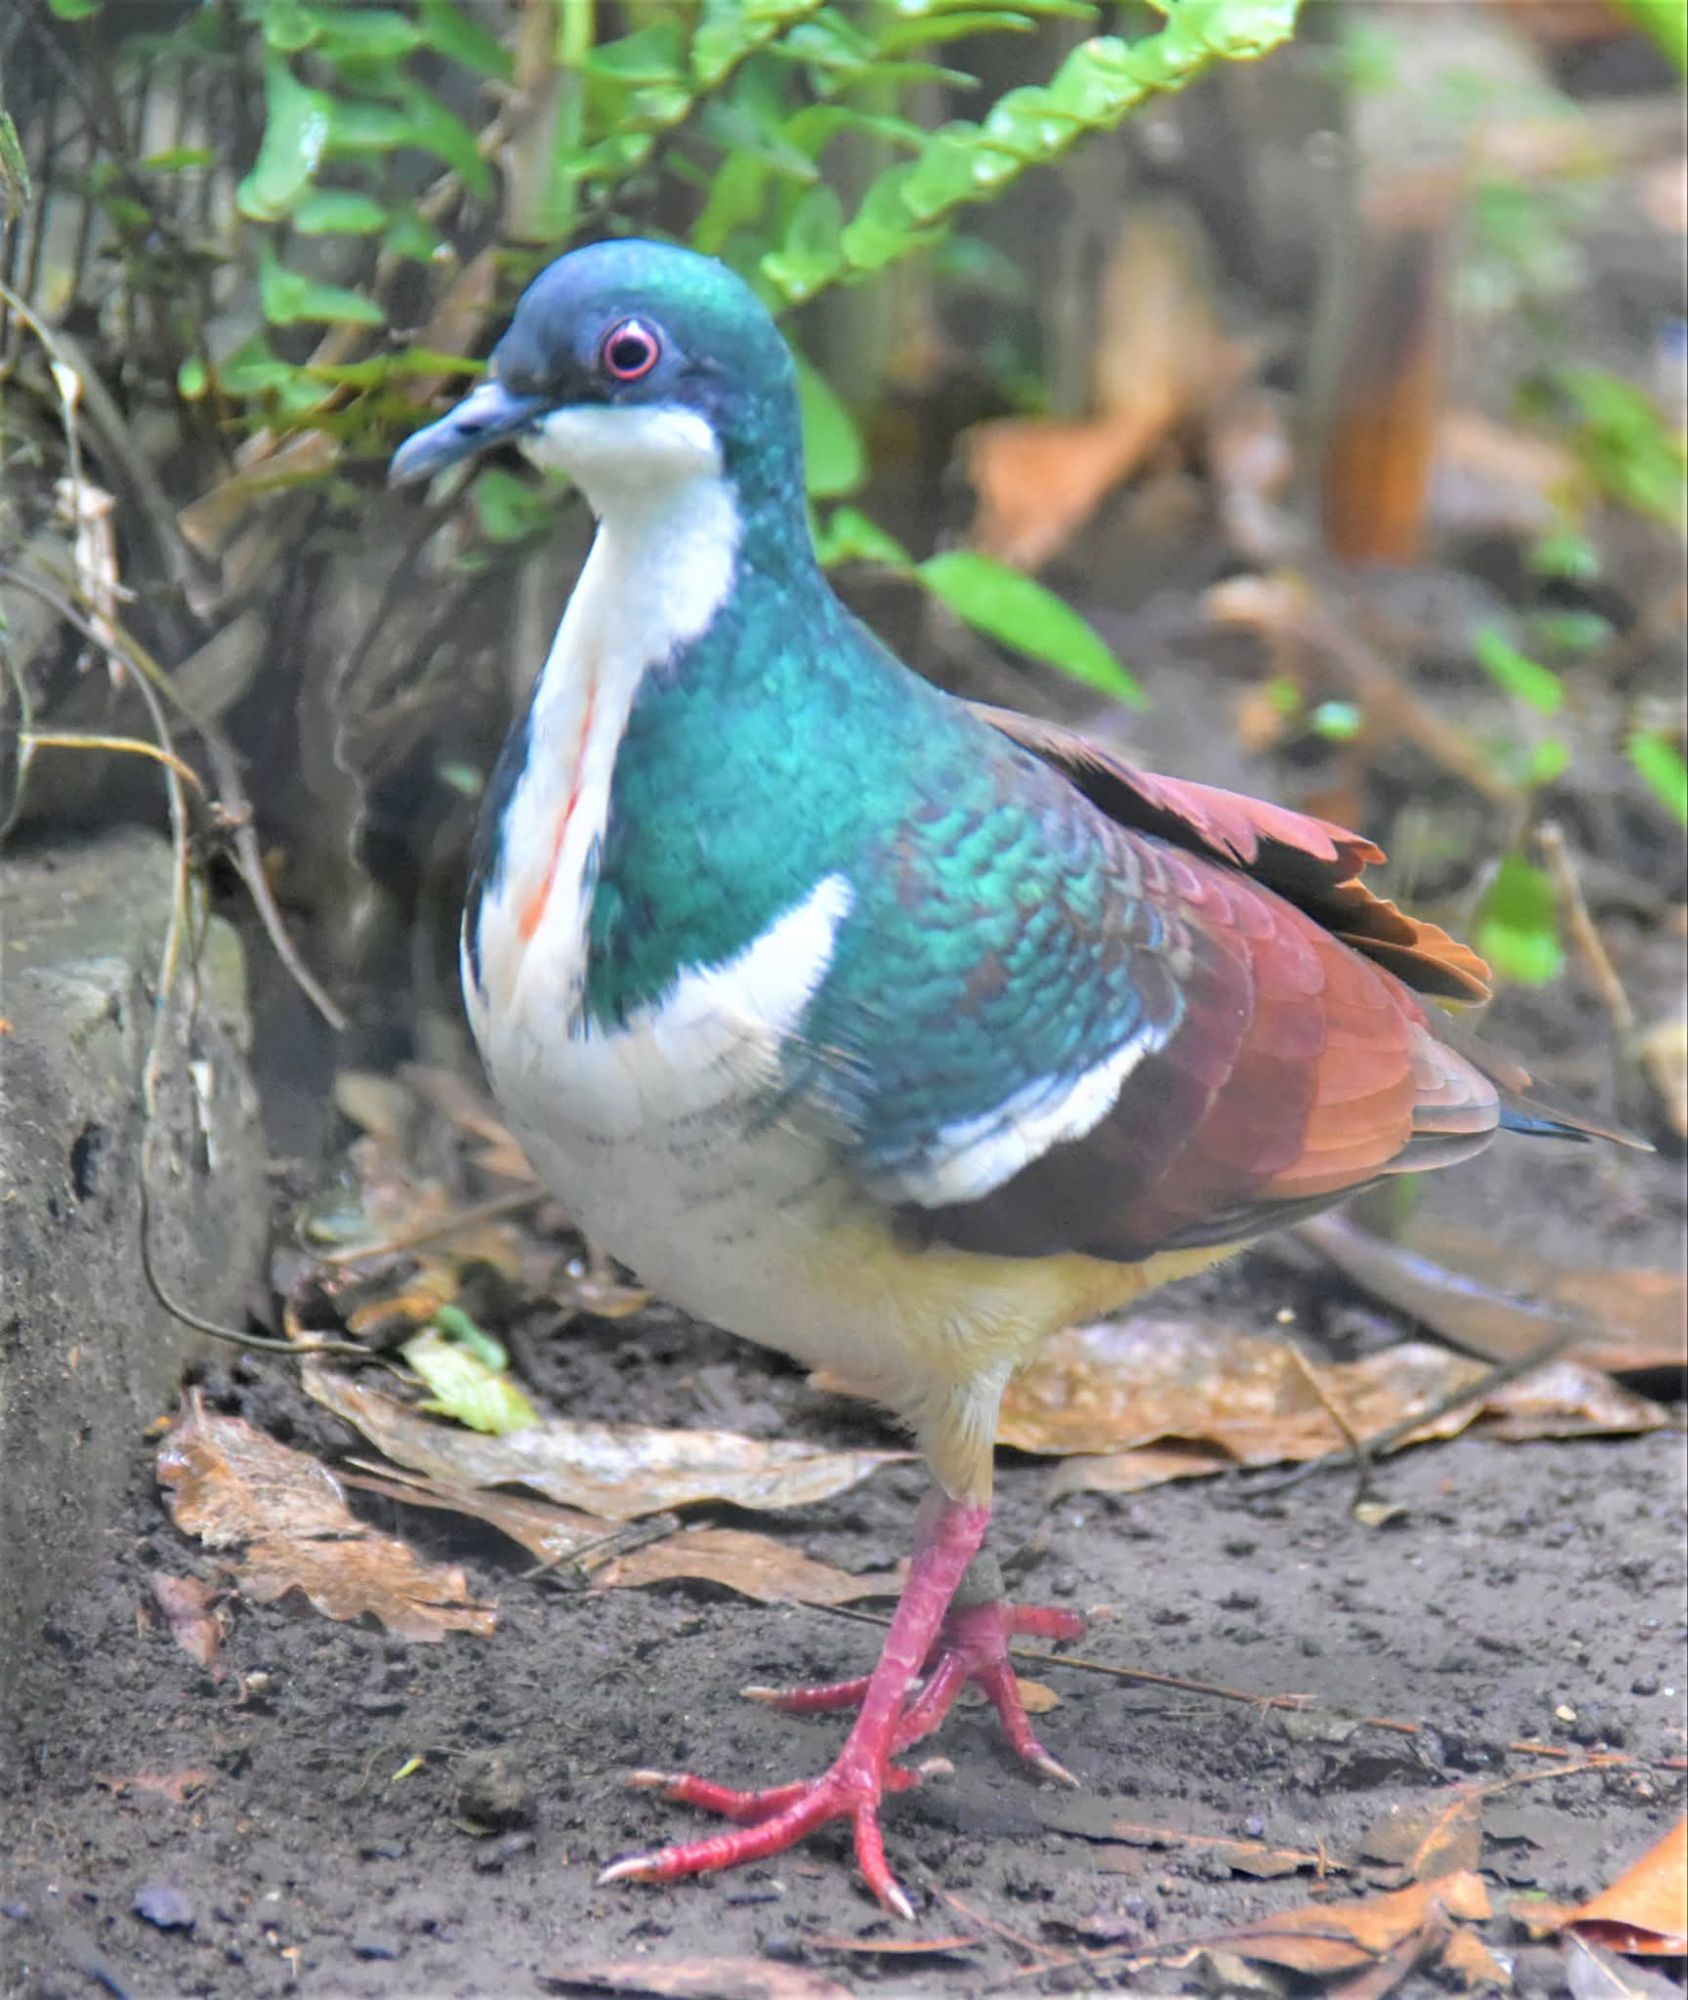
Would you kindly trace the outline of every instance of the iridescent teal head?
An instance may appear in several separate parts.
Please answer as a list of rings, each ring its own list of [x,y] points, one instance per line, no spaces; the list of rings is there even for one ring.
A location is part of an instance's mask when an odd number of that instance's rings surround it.
[[[744,506],[776,498],[797,504],[802,492],[799,422],[792,357],[767,312],[743,281],[716,260],[674,246],[626,239],[575,250],[552,263],[529,286],[491,357],[489,377],[448,415],[404,443],[391,464],[393,483],[408,483],[504,441],[515,441],[534,459],[571,473],[598,509],[615,493],[668,484],[694,473],[725,473]]]

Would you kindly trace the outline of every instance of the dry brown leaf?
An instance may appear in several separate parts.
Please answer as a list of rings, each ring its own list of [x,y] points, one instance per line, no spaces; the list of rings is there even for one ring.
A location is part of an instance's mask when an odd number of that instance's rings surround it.
[[[99,1775],[94,1782],[115,1797],[122,1797],[132,1792],[160,1796],[173,1805],[187,1805],[202,1794],[211,1782],[211,1774],[203,1768],[186,1768],[168,1772],[142,1771],[125,1775]]]
[[[686,1579],[711,1582],[763,1603],[837,1605],[872,1596],[894,1595],[900,1587],[900,1573],[861,1577],[815,1559],[788,1544],[757,1532],[698,1526],[616,1557],[593,1579],[596,1589],[635,1588]]]
[[[1187,225],[1170,213],[1138,208],[1130,215],[1103,279],[1094,370],[1095,418],[1077,422],[1007,419],[978,426],[966,436],[967,468],[979,500],[973,543],[987,553],[1026,569],[1040,568],[1088,520],[1102,500],[1175,425],[1234,388],[1254,359],[1251,351],[1227,338],[1219,323],[1211,286]]]
[[[178,1646],[219,1680],[224,1670],[216,1663],[224,1632],[214,1610],[216,1592],[198,1579],[153,1573],[148,1580],[152,1594]]]
[[[1415,1219],[1399,1242],[1375,1236],[1342,1216],[1322,1216],[1300,1226],[1296,1233],[1374,1296],[1412,1315],[1462,1349],[1497,1361],[1514,1359],[1540,1347],[1560,1323],[1583,1322],[1565,1356],[1590,1368],[1618,1372],[1688,1365],[1688,1281],[1680,1271],[1565,1266],[1458,1226]]]
[[[175,1524],[215,1549],[247,1545],[239,1576],[243,1593],[261,1602],[275,1601],[297,1588],[325,1615],[344,1621],[371,1612],[397,1636],[434,1642],[453,1629],[488,1635],[496,1622],[496,1610],[471,1599],[461,1568],[425,1562],[403,1542],[374,1532],[351,1513],[339,1483],[324,1466],[237,1418],[213,1414],[192,1402],[158,1449],[158,1474]]]
[[[1262,1841],[1195,1832],[1118,1820],[1108,1829],[1112,1838],[1130,1848],[1182,1850],[1215,1858],[1236,1873],[1254,1879],[1275,1879],[1304,1871],[1341,1871],[1342,1865],[1320,1852],[1278,1848]],[[1106,1849],[1101,1852],[1101,1866],[1107,1868]]]
[[[1478,1868],[1482,1837],[1482,1793],[1478,1788],[1461,1786],[1414,1806],[1392,1805],[1363,1838],[1361,1851],[1369,1858],[1401,1866],[1407,1881],[1420,1882]]]
[[[555,1415],[519,1432],[496,1437],[433,1421],[377,1389],[316,1362],[306,1362],[302,1375],[308,1394],[353,1425],[395,1461],[457,1488],[521,1484],[565,1506],[618,1522],[703,1501],[723,1501],[757,1511],[799,1507],[853,1487],[882,1464],[908,1458],[907,1452],[835,1451],[793,1440],[755,1440],[735,1433],[578,1422]]]
[[[1511,1974],[1474,1930],[1460,1929],[1454,1932],[1441,1950],[1439,1968],[1467,1991],[1489,1988],[1508,1991],[1513,1984]]]
[[[600,1961],[540,1975],[553,1990],[655,1995],[661,2000],[854,2000],[848,1988],[812,1969],[783,1962],[758,1959],[706,1959],[662,1960],[637,1958]]]
[[[1021,1676],[1016,1676],[1016,1684],[1023,1707],[1028,1714],[1038,1715],[1050,1712],[1061,1704],[1061,1698],[1057,1692],[1044,1683]]]
[[[1536,1936],[1566,1929],[1593,1942],[1633,1956],[1682,1956],[1688,1953],[1688,1821],[1686,1817],[1605,1889],[1578,1906],[1519,1905],[1514,1912]]]
[[[1052,1338],[1005,1395],[999,1437],[1022,1450],[1075,1457],[1056,1477],[1058,1490],[1129,1491],[1238,1464],[1255,1466],[1317,1458],[1346,1444],[1332,1406],[1360,1437],[1375,1435],[1483,1379],[1482,1365],[1425,1343],[1405,1343],[1360,1361],[1311,1371],[1287,1343],[1220,1323],[1153,1316],[1070,1329]],[[1414,1428],[1402,1445],[1455,1436],[1481,1418],[1485,1434],[1506,1439],[1648,1431],[1669,1421],[1663,1408],[1576,1364],[1557,1361]]]
[[[564,1561],[582,1549],[604,1538],[611,1530],[611,1523],[531,1497],[489,1489],[463,1488],[404,1474],[382,1477],[348,1473],[342,1475],[344,1483],[408,1504],[457,1513],[490,1524],[547,1565]]]
[[[984,1940],[976,1936],[954,1935],[932,1939],[897,1937],[848,1937],[830,1933],[811,1933],[802,1940],[806,1946],[818,1950],[874,1956],[911,1957],[952,1954],[978,1948]]]
[[[1469,1871],[1460,1871],[1377,1896],[1309,1904],[1227,1931],[1217,1941],[1243,1956],[1320,1978],[1363,1971],[1414,1939],[1430,1925],[1448,1919],[1481,1920],[1492,1914],[1487,1891],[1480,1877]]]
[[[1430,498],[1431,515],[1442,532],[1470,535],[1498,534],[1524,538],[1541,533],[1561,517],[1565,496],[1575,488],[1579,477],[1578,460],[1568,448],[1548,439],[1504,425],[1475,410],[1445,411],[1435,423]]]
[[[482,1172],[519,1182],[537,1179],[515,1139],[486,1099],[457,1073],[440,1066],[414,1063],[401,1066],[400,1075],[407,1086],[461,1131],[480,1141],[480,1151],[471,1156]]]

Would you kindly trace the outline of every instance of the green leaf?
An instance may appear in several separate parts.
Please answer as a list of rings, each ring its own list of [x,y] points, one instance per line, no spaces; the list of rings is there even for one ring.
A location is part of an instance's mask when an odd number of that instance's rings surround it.
[[[338,108],[328,94],[301,84],[283,59],[272,55],[265,64],[266,120],[257,160],[236,189],[239,213],[254,221],[273,222],[282,218],[311,183],[328,147]]]
[[[1555,379],[1574,407],[1578,420],[1571,440],[1588,473],[1604,493],[1637,512],[1680,530],[1688,523],[1688,444],[1668,426],[1653,399],[1637,386],[1605,370],[1586,367],[1566,367],[1555,371]]]
[[[751,54],[820,9],[821,0],[704,0],[701,16],[693,34],[690,55],[692,78],[700,91],[713,90]]]
[[[435,227],[412,209],[402,209],[391,215],[390,225],[383,238],[383,246],[392,256],[423,263],[429,262],[439,251],[444,239]]]
[[[1475,656],[1499,687],[1544,715],[1552,715],[1558,712],[1564,701],[1564,686],[1557,673],[1513,647],[1496,625],[1485,625],[1473,635],[1473,649]]]
[[[1567,527],[1546,531],[1530,546],[1526,563],[1533,574],[1560,578],[1587,583],[1599,577],[1601,567],[1599,553],[1585,535]]]
[[[679,18],[669,17],[646,25],[625,36],[594,47],[583,66],[594,75],[625,85],[673,85],[683,83],[687,72]]]
[[[497,466],[485,466],[477,475],[469,492],[482,535],[491,543],[510,544],[522,542],[551,525],[555,518],[555,509],[545,490]]]
[[[1090,625],[1062,599],[1030,577],[976,551],[944,551],[918,565],[916,574],[957,616],[994,638],[1128,704],[1142,705],[1145,699],[1140,687]]]
[[[1535,986],[1548,983],[1563,971],[1565,957],[1559,935],[1556,891],[1548,875],[1517,853],[1504,856],[1479,909],[1474,946],[1501,976],[1521,984]]]
[[[330,107],[329,150],[337,153],[359,155],[367,154],[386,155],[414,142],[411,116],[394,105],[371,100],[336,96],[326,100]]]
[[[296,228],[305,235],[340,234],[371,234],[381,229],[388,221],[388,212],[384,206],[366,195],[350,190],[312,190],[295,205],[292,218]]]
[[[438,53],[484,77],[510,82],[514,74],[513,58],[494,35],[449,0],[420,0],[418,24],[424,42]]]
[[[385,323],[385,313],[375,301],[344,287],[312,279],[281,264],[272,247],[266,246],[259,265],[259,298],[265,319],[274,326],[307,322],[345,323],[378,326]]]
[[[209,376],[204,362],[198,355],[190,355],[183,360],[178,369],[177,380],[178,393],[184,401],[193,402],[203,398],[209,389]]]
[[[1315,734],[1328,741],[1343,742],[1355,740],[1362,732],[1364,725],[1363,715],[1354,703],[1338,700],[1329,700],[1318,703],[1309,717],[1310,727]]]
[[[811,498],[837,498],[858,490],[866,475],[866,453],[854,417],[824,377],[800,356],[796,356],[797,376],[807,490]]]
[[[318,32],[314,47],[330,62],[361,62],[387,65],[400,62],[424,42],[423,33],[416,23],[396,10],[339,6],[310,8],[309,15]]]
[[[1650,37],[1666,56],[1680,75],[1688,74],[1688,9],[1681,0],[1617,0],[1619,4],[1640,29]]]
[[[761,260],[761,271],[789,303],[801,303],[834,276],[843,263],[842,241],[843,229],[842,204],[836,192],[828,186],[818,185],[806,190],[795,206],[783,241],[777,250],[769,251]]]
[[[266,47],[282,55],[296,54],[311,46],[317,37],[318,26],[309,9],[299,4],[297,0],[263,0],[254,13],[259,22]]]
[[[49,0],[49,11],[57,19],[65,21],[76,21],[89,18],[100,11],[103,0]]]
[[[1672,738],[1662,730],[1637,730],[1629,738],[1628,753],[1633,766],[1658,799],[1679,824],[1688,825],[1688,764]]]
[[[832,567],[848,563],[863,563],[911,574],[915,571],[913,561],[895,538],[859,510],[849,506],[841,506],[834,509],[815,535],[816,554],[824,567]]]
[[[533,1404],[510,1377],[492,1367],[470,1347],[449,1338],[438,1326],[429,1326],[401,1346],[404,1359],[434,1393],[418,1407],[446,1416],[469,1428],[494,1435],[504,1435],[533,1426],[541,1420]]]
[[[492,193],[492,181],[489,168],[479,152],[474,133],[427,89],[407,79],[403,88],[403,101],[410,128],[408,142],[434,153],[453,169],[471,192],[484,198]]]
[[[166,149],[143,158],[138,164],[141,170],[149,172],[177,172],[210,168],[215,162],[215,154],[208,148],[184,146]]]
[[[1548,784],[1559,778],[1569,766],[1571,753],[1567,744],[1560,738],[1549,736],[1543,738],[1533,746],[1524,773],[1525,785],[1536,787]]]

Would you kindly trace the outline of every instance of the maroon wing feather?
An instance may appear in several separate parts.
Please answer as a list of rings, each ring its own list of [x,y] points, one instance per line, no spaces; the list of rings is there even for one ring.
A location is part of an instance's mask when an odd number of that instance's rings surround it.
[[[1399,980],[1320,925],[1309,913],[1240,871],[1123,827],[1112,837],[1130,846],[1129,869],[1182,948],[1179,1026],[1126,1077],[1114,1108],[1088,1135],[1053,1148],[981,1200],[904,1213],[919,1236],[1011,1256],[1075,1252],[1136,1260],[1169,1249],[1239,1241],[1317,1210],[1388,1174],[1449,1163],[1487,1145],[1499,1121],[1498,1091],[1477,1066],[1436,1041],[1419,1001]]]
[[[973,713],[1067,777],[1108,816],[1122,825],[1238,868],[1303,910],[1325,929],[1380,963],[1415,990],[1446,1001],[1479,1002],[1489,999],[1488,967],[1477,955],[1433,923],[1409,917],[1361,881],[1363,869],[1385,858],[1372,842],[1333,823],[1203,784],[1147,773],[1073,732],[1008,711],[975,704]]]

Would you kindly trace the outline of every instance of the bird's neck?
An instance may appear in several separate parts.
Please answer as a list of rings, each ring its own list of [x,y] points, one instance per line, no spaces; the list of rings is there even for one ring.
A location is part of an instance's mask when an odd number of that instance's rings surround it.
[[[625,479],[600,473],[588,494],[599,517],[598,532],[534,690],[528,713],[513,733],[487,798],[465,937],[471,983],[496,996],[512,994],[517,980],[555,980],[573,1015],[579,1008],[586,975],[586,932],[619,760],[635,708],[696,677],[714,680],[732,666],[737,647],[709,645],[708,638],[744,596],[801,625],[816,598],[831,599],[814,560],[799,496],[780,507],[759,492],[747,508],[743,485],[728,473],[703,471],[669,482],[640,478],[635,471]]]

